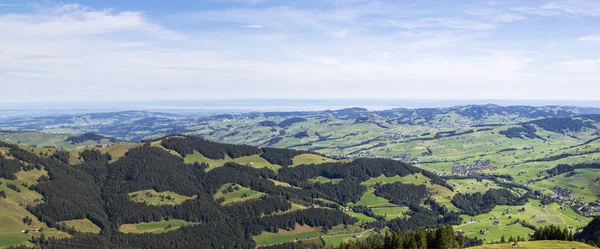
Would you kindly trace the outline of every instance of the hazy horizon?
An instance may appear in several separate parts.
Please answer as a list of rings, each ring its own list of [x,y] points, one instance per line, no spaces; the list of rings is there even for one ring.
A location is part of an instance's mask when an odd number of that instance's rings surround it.
[[[185,101],[139,101],[117,102],[49,102],[27,103],[11,103],[3,104],[0,111],[51,111],[67,113],[74,112],[132,111],[139,110],[168,112],[175,113],[195,113],[200,112],[213,113],[228,113],[281,111],[307,111],[334,110],[357,107],[372,110],[384,110],[396,108],[438,108],[468,105],[482,105],[491,104],[505,106],[525,105],[530,106],[564,106],[593,107],[600,108],[600,101],[590,100],[473,100],[455,100],[441,99],[437,100],[385,99],[251,99],[229,100],[223,100]]]

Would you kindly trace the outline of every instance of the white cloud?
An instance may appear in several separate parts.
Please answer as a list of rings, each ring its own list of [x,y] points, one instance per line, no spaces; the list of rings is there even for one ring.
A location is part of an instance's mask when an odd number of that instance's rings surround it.
[[[57,37],[73,35],[95,35],[124,32],[142,32],[164,38],[173,39],[180,39],[183,37],[176,32],[164,28],[158,25],[148,22],[141,12],[116,12],[109,10],[94,10],[87,7],[76,4],[68,4],[66,5],[59,5],[53,8],[44,8],[42,13],[34,14],[10,14],[0,16],[0,29],[4,30],[4,35],[9,37],[22,36],[52,36]]]
[[[596,42],[600,42],[600,35],[594,35],[590,36],[583,36],[578,39],[578,41],[585,41]]]
[[[525,6],[521,7],[513,8],[513,10],[528,14],[534,15],[547,16],[567,15],[582,16],[600,16],[600,1],[576,0],[563,0],[561,1],[555,1],[537,6]]]
[[[525,20],[527,19],[525,16],[509,11],[496,8],[473,8],[463,11],[467,14],[476,17],[481,18],[482,20],[494,22],[499,23],[508,23]]]
[[[407,29],[439,28],[443,27],[455,29],[476,30],[489,30],[494,29],[497,27],[496,25],[480,21],[475,21],[457,18],[422,18],[424,19],[412,20],[408,19],[404,20],[394,20],[390,21],[391,26],[401,27]]]
[[[247,28],[260,29],[265,27],[263,25],[253,24],[251,25],[243,25],[242,27]]]
[[[512,22],[525,20],[526,18],[525,16],[513,14],[499,14],[494,16],[490,19],[496,22],[508,23]]]
[[[518,21],[528,22],[527,16],[502,9],[465,13],[452,10],[435,14],[416,11],[409,5],[399,6],[383,2],[340,0],[331,8],[300,8],[291,6],[221,9],[177,15],[178,21],[195,22],[212,28],[175,31],[166,28],[150,20],[145,13],[133,11],[96,10],[78,4],[39,7],[33,14],[0,14],[0,30],[5,31],[0,37],[0,79],[4,101],[68,100],[77,101],[103,100],[177,100],[243,98],[440,98],[449,99],[500,98],[579,98],[597,91],[575,91],[586,88],[593,89],[600,76],[593,70],[599,67],[596,58],[587,58],[592,52],[582,54],[565,52],[559,55],[554,50],[567,51],[577,49],[558,42],[555,48],[546,48],[547,39],[522,45],[520,40],[510,40],[510,35],[497,28]],[[249,32],[246,28],[264,28],[259,32]]]

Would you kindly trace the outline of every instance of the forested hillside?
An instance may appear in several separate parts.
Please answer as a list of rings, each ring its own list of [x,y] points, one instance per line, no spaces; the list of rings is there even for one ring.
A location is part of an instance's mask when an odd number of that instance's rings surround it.
[[[255,113],[263,131],[273,133],[268,143],[284,148],[227,143],[187,134],[150,139],[139,143],[115,143],[106,137],[90,133],[73,135],[4,132],[10,138],[0,144],[0,220],[7,221],[4,229],[0,229],[0,247],[37,244],[44,248],[77,248],[92,244],[110,248],[308,248],[336,247],[342,243],[360,248],[388,248],[388,247],[367,247],[397,240],[391,248],[397,245],[417,247],[489,244],[509,241],[511,237],[516,241],[563,238],[555,236],[539,236],[547,226],[554,226],[550,231],[566,229],[571,237],[592,243],[598,243],[591,228],[583,229],[600,213],[600,173],[597,161],[600,157],[600,146],[597,118],[595,115],[577,116],[557,110],[529,114],[511,121],[467,126],[460,128],[435,127],[437,110],[418,110],[418,116],[429,117],[429,124],[374,122],[372,113],[362,109],[323,112],[336,117],[305,117],[311,113]],[[208,125],[217,130],[206,138],[222,132],[238,132],[236,116],[215,117]],[[14,140],[37,134],[54,141],[63,141],[64,149],[56,146],[29,146]],[[314,145],[278,146],[280,142],[318,140],[320,145],[335,144],[335,147],[313,148]],[[246,134],[243,141],[250,141],[260,134],[251,127],[228,137],[233,138]],[[323,151],[339,150],[351,154],[329,155]],[[465,112],[475,118],[481,110]],[[385,134],[383,137],[367,138],[375,133]],[[307,127],[327,127],[325,131]],[[490,117],[490,111],[480,118]]]
[[[41,247],[81,248],[77,245],[94,245],[106,247],[155,248],[255,248],[258,238],[265,235],[277,238],[281,232],[309,228],[320,232],[313,240],[331,234],[353,234],[348,229],[367,232],[390,226],[397,230],[409,231],[419,227],[435,227],[439,225],[461,223],[457,213],[449,212],[432,201],[424,185],[420,187],[421,194],[407,202],[397,201],[410,207],[404,219],[387,221],[385,217],[375,214],[367,207],[357,207],[355,212],[345,211],[348,203],[358,202],[367,190],[360,182],[382,175],[389,177],[409,177],[417,173],[429,177],[430,183],[449,188],[445,181],[433,174],[400,162],[382,159],[365,159],[352,162],[320,162],[294,166],[286,164],[278,171],[230,162],[207,171],[210,166],[205,163],[186,163],[182,157],[201,150],[203,156],[215,159],[248,157],[256,154],[271,162],[286,162],[306,152],[296,151],[261,149],[255,147],[220,144],[192,137],[166,137],[130,150],[117,160],[111,162],[112,155],[93,149],[84,150],[79,154],[83,161],[75,165],[68,165],[56,155],[45,156],[11,144],[0,144],[7,151],[0,156],[2,182],[9,186],[14,182],[42,196],[42,200],[26,207],[29,216],[53,229],[70,234],[69,239],[54,239],[33,226],[21,236],[17,230],[5,235],[20,236]],[[179,219],[186,224],[177,229],[165,226],[166,232],[136,233],[124,232],[123,227],[129,224],[165,224]],[[399,184],[390,189],[385,185],[377,185],[375,194],[383,197],[413,192],[414,184]],[[159,193],[163,202],[176,196],[191,197],[177,204],[164,204],[134,201],[130,193],[138,193],[137,198],[151,198],[152,193]],[[88,224],[99,228],[100,233],[83,233],[84,226],[68,226],[77,220],[87,220]],[[32,170],[43,171],[43,175],[27,184],[18,175],[26,174]],[[338,182],[311,182],[320,177],[327,179],[343,179]],[[5,192],[12,197],[20,195],[10,186]],[[253,190],[238,197],[230,196],[243,189]],[[180,153],[172,154],[167,147]],[[364,216],[373,221],[360,220]]]

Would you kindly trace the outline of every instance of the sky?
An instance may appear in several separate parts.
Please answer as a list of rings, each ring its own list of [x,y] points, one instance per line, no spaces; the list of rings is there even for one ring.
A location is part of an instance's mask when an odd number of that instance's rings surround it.
[[[383,1],[341,0],[170,0],[82,0],[73,2],[8,0],[0,0],[0,104],[68,102],[191,101],[250,99],[366,99],[459,100],[600,100],[600,0],[530,0],[526,1],[406,0]]]

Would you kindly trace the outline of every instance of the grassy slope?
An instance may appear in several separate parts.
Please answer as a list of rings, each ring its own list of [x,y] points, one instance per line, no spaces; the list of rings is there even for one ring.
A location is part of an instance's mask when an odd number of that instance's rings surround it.
[[[278,233],[272,233],[264,232],[257,236],[252,237],[256,242],[258,246],[277,244],[288,242],[291,242],[297,239],[303,240],[313,238],[318,238],[321,234],[321,228],[313,228],[306,225],[302,226],[297,223],[295,229],[289,231],[281,229]]]
[[[190,155],[186,155],[184,161],[191,164],[196,162],[201,163],[205,163],[209,165],[209,168],[206,170],[211,170],[215,168],[220,167],[229,162],[235,162],[244,165],[249,165],[256,168],[267,168],[277,170],[282,166],[272,164],[267,161],[263,158],[258,155],[247,156],[233,159],[226,155],[224,159],[216,159],[218,160],[208,158],[196,151],[194,153]]]
[[[574,248],[581,249],[588,249],[597,248],[583,243],[578,242],[558,241],[530,241],[528,242],[518,242],[519,247],[517,248],[532,249],[544,248],[551,249],[570,249]],[[507,243],[503,244],[489,244],[470,248],[474,249],[501,249],[508,248],[506,249],[513,248],[512,244]]]
[[[200,223],[188,222],[181,220],[172,219],[168,221],[164,220],[159,222],[152,222],[132,224],[125,224],[120,226],[119,231],[125,233],[160,233],[175,230],[183,226],[190,225],[198,224]],[[166,229],[170,224],[171,228]]]
[[[0,198],[0,247],[4,247],[12,245],[18,245],[24,243],[33,236],[40,236],[42,232],[32,232],[37,228],[42,228],[44,234],[48,237],[52,237],[61,238],[70,237],[70,235],[52,228],[49,228],[46,224],[41,222],[24,208],[27,205],[35,205],[40,203],[41,195],[24,187],[16,180],[12,180],[0,179],[0,191],[6,191],[7,198]],[[21,192],[16,192],[7,188],[6,183],[11,183],[17,185]],[[33,219],[32,225],[24,224],[22,219],[27,216]],[[33,231],[27,234],[21,232],[25,230]]]
[[[154,190],[142,190],[134,192],[128,194],[131,200],[142,203],[146,203],[149,205],[176,205],[180,204],[185,201],[197,198],[197,196],[193,196],[191,197],[180,195],[174,192],[169,191],[161,192],[157,192]],[[169,196],[173,199],[170,200],[165,197]],[[161,195],[166,198],[160,198]],[[149,193],[149,195],[146,194]]]
[[[325,177],[321,176],[317,176],[319,177],[312,178],[308,180],[309,182],[316,183],[337,183],[341,181],[342,179],[340,178],[336,179],[332,179]]]
[[[318,155],[314,154],[302,154],[297,156],[296,156],[292,159],[293,163],[292,167],[293,166],[301,165],[306,164],[320,164],[330,162],[337,162],[337,160],[332,159]]]
[[[28,186],[35,185],[37,184],[37,180],[42,176],[48,176],[48,172],[42,168],[41,170],[33,169],[34,170],[24,171],[22,170],[16,173],[15,174],[15,175],[19,181],[28,185]]]
[[[220,187],[215,195],[213,196],[215,200],[221,198],[226,199],[220,205],[225,205],[233,203],[238,202],[254,199],[261,197],[265,193],[258,192],[242,186],[237,184],[225,184]],[[232,185],[239,188],[239,189],[232,192],[226,193],[222,193],[229,185]],[[246,197],[242,196],[246,195]]]
[[[477,237],[482,239],[498,241],[503,234],[506,237],[519,235],[522,237],[533,231],[531,229],[523,227],[519,224],[512,225],[508,226],[508,224],[517,219],[523,220],[535,226],[546,226],[552,224],[567,228],[568,226],[579,227],[586,226],[590,219],[581,216],[569,209],[561,210],[558,204],[553,204],[549,205],[545,208],[536,200],[532,200],[522,206],[507,206],[501,205],[496,207],[489,213],[472,217],[472,216],[463,215],[463,222],[467,222],[472,219],[476,222],[472,223],[459,225],[454,228],[458,230],[466,230],[469,237]],[[486,235],[480,235],[478,231],[488,229],[491,231]],[[501,225],[493,225],[493,217],[497,217]],[[525,208],[525,212],[517,212],[521,208]],[[508,212],[508,215],[502,215],[503,212]],[[545,220],[546,222],[539,223],[540,220]],[[509,211],[506,209],[512,209]]]
[[[36,146],[40,148],[46,146],[53,146],[57,148],[61,148],[70,150],[83,148],[86,147],[96,147],[94,146],[99,145],[106,146],[112,143],[107,139],[103,139],[99,142],[95,141],[86,141],[82,143],[77,144],[73,144],[69,141],[64,141],[69,137],[75,134],[54,134],[35,132],[18,132],[16,133],[6,133],[0,134],[0,141],[5,141],[21,145]]]
[[[78,232],[97,233],[100,233],[101,229],[89,220],[87,219],[80,219],[76,220],[71,220],[60,222],[60,223],[70,227],[74,227]]]

